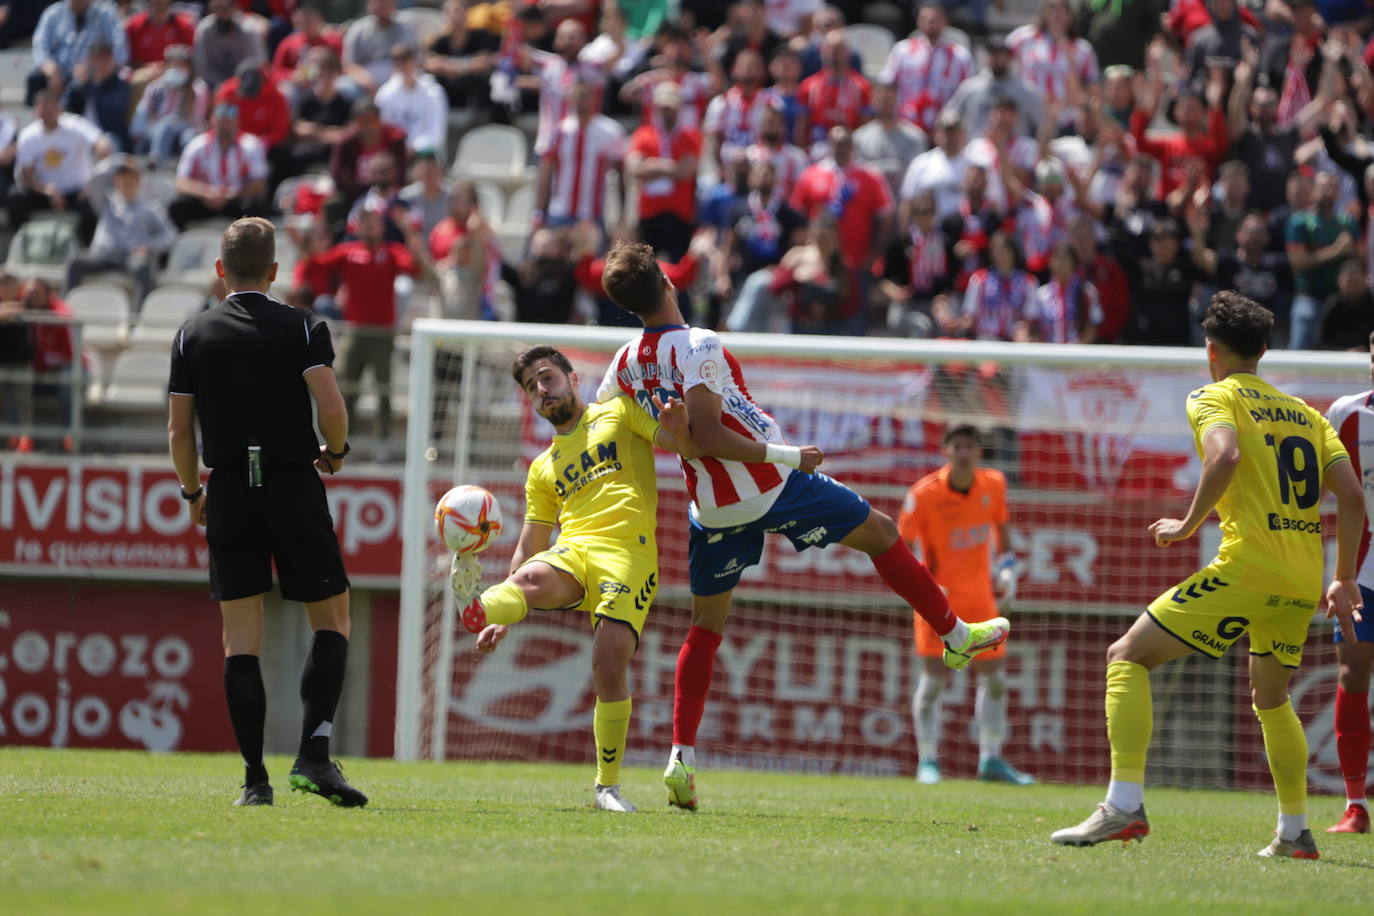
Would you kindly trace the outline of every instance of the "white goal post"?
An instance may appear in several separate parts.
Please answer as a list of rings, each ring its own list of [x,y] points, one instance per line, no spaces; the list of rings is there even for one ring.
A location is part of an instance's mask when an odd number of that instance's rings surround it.
[[[989,433],[986,460],[1009,476],[1013,534],[1023,585],[1013,617],[1013,752],[1054,763],[1059,779],[1091,779],[1101,775],[1101,650],[1143,604],[1205,562],[1219,538],[1212,523],[1190,548],[1155,553],[1142,530],[1156,516],[1183,512],[1197,472],[1183,405],[1187,392],[1209,381],[1202,348],[1149,348],[722,333],[723,342],[740,360],[754,400],[777,417],[790,441],[822,445],[828,471],[895,516],[907,487],[940,464],[939,435],[951,423],[972,422]],[[631,329],[430,320],[413,324],[405,469],[395,757],[585,760],[585,684],[575,675],[587,622],[575,613],[532,612],[497,653],[478,662],[464,649],[447,583],[447,560],[431,530],[434,498],[456,483],[477,483],[498,493],[506,521],[500,542],[482,556],[486,582],[503,574],[522,521],[524,469],[552,433],[529,409],[508,372],[513,355],[526,346],[546,343],[567,351],[590,398],[612,352],[634,334]],[[795,554],[782,542],[737,592],[742,603],[723,645],[703,734],[720,748],[712,764],[878,773],[915,769],[906,711],[911,656],[909,614],[843,547]],[[1242,682],[1230,668],[1190,660],[1165,674],[1156,709],[1159,754],[1151,758],[1152,777],[1178,784],[1251,786],[1268,773],[1240,714]],[[660,558],[663,586],[634,666],[637,721],[628,762],[646,762],[665,750],[673,664],[687,614],[685,495],[675,463],[660,455]],[[1271,351],[1261,363],[1266,378],[1324,410],[1334,397],[1370,387],[1366,354]],[[1316,624],[1308,646],[1314,681],[1294,688],[1304,719],[1329,714],[1329,632]],[[1224,734],[1192,757],[1182,750],[1188,720],[1221,722]],[[1314,758],[1329,750],[1329,728],[1313,740]],[[949,702],[969,707],[972,694],[956,688]]]

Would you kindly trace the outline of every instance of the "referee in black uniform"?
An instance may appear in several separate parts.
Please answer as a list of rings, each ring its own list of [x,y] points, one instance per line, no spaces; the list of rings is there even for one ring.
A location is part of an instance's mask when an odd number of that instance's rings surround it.
[[[169,447],[193,522],[206,527],[212,597],[221,603],[225,654],[224,681],[231,721],[247,769],[239,805],[272,805],[273,793],[263,761],[266,698],[259,664],[264,594],[271,590],[274,560],[283,598],[303,602],[314,633],[299,688],[305,710],[300,747],[289,777],[292,789],[316,793],[343,807],[364,806],[368,798],[349,784],[329,755],[329,737],[344,678],[349,636],[349,584],[319,473],[340,471],[347,453],[347,415],[332,367],[334,354],[327,324],[313,314],[281,303],[266,294],[277,273],[273,224],[261,218],[238,219],[225,231],[215,269],[230,292],[223,303],[189,318],[173,340],[169,390]],[[201,488],[194,422],[199,421],[205,464],[213,470],[205,487]],[[311,396],[318,408],[319,444],[312,423]]]

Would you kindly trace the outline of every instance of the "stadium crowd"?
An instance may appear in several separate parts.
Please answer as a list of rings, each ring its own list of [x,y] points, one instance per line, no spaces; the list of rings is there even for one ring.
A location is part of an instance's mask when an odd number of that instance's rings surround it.
[[[498,0],[445,0],[442,10],[397,10],[398,0],[56,0],[0,0],[0,42],[33,46],[23,112],[0,111],[0,186],[11,232],[54,211],[73,214],[81,253],[67,265],[64,290],[0,283],[0,368],[40,360],[37,335],[13,327],[31,308],[64,311],[60,296],[94,273],[127,273],[136,309],[153,288],[178,231],[250,213],[282,219],[300,256],[279,287],[288,301],[349,324],[340,377],[352,387],[369,368],[386,391],[395,333],[430,301],[442,316],[528,321],[633,324],[600,290],[600,256],[615,239],[638,238],[653,246],[696,323],[731,330],[1158,345],[1196,345],[1209,292],[1232,287],[1274,309],[1277,345],[1300,349],[1364,347],[1373,328],[1374,198],[1374,17],[1364,2],[1269,0],[1254,8],[1229,0],[1048,1],[1005,35],[992,20],[989,0],[821,5],[818,0]],[[523,126],[532,136],[532,165],[500,189],[475,180],[459,143],[488,124]],[[140,192],[150,173],[169,177],[166,199]]]

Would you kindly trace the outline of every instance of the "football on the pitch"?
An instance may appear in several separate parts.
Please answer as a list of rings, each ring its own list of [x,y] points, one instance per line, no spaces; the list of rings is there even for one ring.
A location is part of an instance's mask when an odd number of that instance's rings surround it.
[[[499,504],[493,494],[481,487],[470,485],[460,485],[449,490],[437,503],[434,514],[438,536],[448,549],[460,553],[477,553],[488,547],[502,528],[502,516]]]

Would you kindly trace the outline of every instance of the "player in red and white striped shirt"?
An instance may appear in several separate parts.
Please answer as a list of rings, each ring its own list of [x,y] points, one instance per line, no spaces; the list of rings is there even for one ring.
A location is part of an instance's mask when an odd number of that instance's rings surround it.
[[[785,445],[777,423],[751,399],[739,365],[713,331],[688,327],[678,307],[677,293],[645,244],[617,245],[607,257],[602,281],[609,298],[644,322],[645,331],[616,352],[598,391],[598,401],[628,395],[644,411],[655,414],[655,399],[680,398],[687,404],[692,438],[701,457],[682,462],[692,502],[689,553],[694,622],[679,654],[675,684],[674,743],[665,777],[671,805],[696,809],[694,744],[711,679],[714,657],[731,610],[733,590],[744,570],[759,563],[766,533],[784,533],[797,550],[838,543],[866,552],[888,587],[914,607],[946,641],[945,664],[960,669],[976,654],[1003,643],[1010,627],[1003,617],[981,624],[966,624],[953,614],[940,587],[899,536],[895,522],[845,486],[816,471],[823,457],[818,448]]]
[[[1348,452],[1356,473],[1364,483],[1366,510],[1365,530],[1359,546],[1356,581],[1364,601],[1364,618],[1355,624],[1356,642],[1345,641],[1338,625],[1335,631],[1340,672],[1334,712],[1337,752],[1346,788],[1347,808],[1341,820],[1326,831],[1334,833],[1368,833],[1370,828],[1366,789],[1371,732],[1368,694],[1371,669],[1374,664],[1374,553],[1371,549],[1371,521],[1374,517],[1374,490],[1370,483],[1374,467],[1374,391],[1366,391],[1335,400],[1326,415]],[[1374,377],[1373,361],[1370,375]]]
[[[231,104],[220,104],[213,111],[210,131],[195,138],[187,145],[179,160],[175,185],[177,195],[168,208],[170,217],[182,230],[191,220],[260,213],[265,205],[268,170],[265,150],[261,141],[253,135],[239,132],[237,107]]]
[[[946,34],[947,16],[943,7],[932,0],[927,0],[919,9],[917,34],[894,45],[878,81],[896,87],[899,115],[930,133],[939,114],[961,83],[973,76],[974,66],[970,51]]]
[[[802,109],[798,116],[799,124],[798,135],[806,137],[813,146],[811,153],[814,158],[818,158],[817,145],[823,146],[829,130],[838,125],[852,131],[872,117],[871,86],[863,76],[851,68],[851,51],[842,31],[837,30],[826,35],[822,41],[821,50],[823,69],[801,83],[798,94]]]
[[[1045,0],[1037,24],[1018,27],[1007,36],[1006,44],[1016,59],[1020,78],[1044,102],[1058,102],[1076,105],[1081,101],[1085,87],[1095,86],[1099,76],[1097,57],[1091,43],[1072,34],[1073,16],[1067,0]]]
[[[744,49],[736,56],[731,74],[732,86],[723,94],[712,99],[706,110],[702,130],[709,154],[723,173],[725,158],[734,160],[735,156],[726,154],[744,150],[756,140],[760,132],[765,109],[776,96],[770,90],[763,88],[765,70],[762,56],[756,50]]]
[[[587,220],[604,225],[607,175],[614,171],[621,179],[617,184],[621,205],[620,212],[624,212],[624,184],[622,170],[627,144],[624,129],[614,120],[596,112],[597,89],[587,81],[579,80],[573,85],[572,100],[574,111],[560,123],[549,148],[541,159],[537,182],[535,224],[542,224],[546,218],[550,225],[563,226]]]

